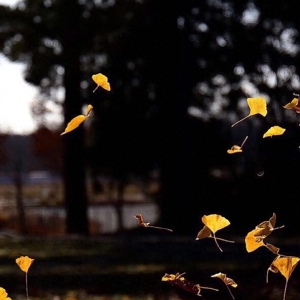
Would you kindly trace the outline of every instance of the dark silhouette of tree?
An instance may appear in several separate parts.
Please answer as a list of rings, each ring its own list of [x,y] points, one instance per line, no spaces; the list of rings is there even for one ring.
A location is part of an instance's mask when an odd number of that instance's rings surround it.
[[[27,63],[27,68],[25,76],[27,81],[39,87],[44,96],[59,102],[55,92],[58,87],[65,87],[65,97],[63,105],[63,111],[65,124],[75,116],[81,114],[82,106],[91,93],[81,86],[89,87],[91,74],[105,71],[107,52],[118,46],[119,38],[126,30],[126,23],[130,21],[130,15],[124,14],[124,10],[132,1],[119,2],[114,5],[106,1],[98,5],[92,1],[75,2],[55,1],[36,1],[28,0],[21,3],[14,9],[0,6],[1,26],[0,44],[2,52],[12,60],[18,60]],[[65,202],[67,210],[67,233],[88,234],[87,205],[87,200],[85,182],[85,156],[84,133],[83,126],[63,137],[63,174],[65,190]]]

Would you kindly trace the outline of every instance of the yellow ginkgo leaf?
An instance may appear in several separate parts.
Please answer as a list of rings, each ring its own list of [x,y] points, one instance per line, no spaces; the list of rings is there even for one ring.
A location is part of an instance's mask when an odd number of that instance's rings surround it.
[[[242,152],[242,148],[248,138],[248,136],[246,136],[246,137],[242,143],[241,146],[239,146],[235,145],[230,148],[232,149],[227,150],[227,153],[230,154],[238,153]]]
[[[265,245],[263,241],[263,240],[258,241],[256,237],[254,236],[261,230],[257,229],[255,229],[251,231],[246,235],[245,241],[246,247],[247,252],[252,252],[256,250],[258,248],[262,246],[266,246]]]
[[[250,109],[250,111],[248,115],[242,119],[238,121],[231,126],[232,127],[249,117],[256,114],[260,114],[265,117],[267,114],[267,107],[266,100],[262,97],[258,97],[254,98],[247,98],[247,102]]]
[[[110,91],[111,90],[110,85],[108,81],[108,78],[104,75],[101,73],[97,73],[99,74],[92,75],[92,78],[97,85],[97,86],[94,90],[93,92],[95,92],[100,85],[103,89],[104,89],[108,91]]]
[[[25,284],[26,282],[26,289],[27,299],[29,300],[28,291],[28,286],[27,279],[28,271],[30,267],[34,260],[35,259],[30,258],[27,256],[22,256],[18,258],[17,257],[16,262],[17,264],[23,272],[25,272],[26,279]]]
[[[0,300],[11,300],[11,298],[6,296],[8,295],[5,289],[1,287],[0,288]]]
[[[90,114],[93,108],[93,106],[92,105],[88,105],[86,115],[80,115],[72,119],[67,125],[67,126],[64,131],[64,132],[60,134],[63,135],[77,128]]]
[[[296,113],[300,113],[300,104],[299,99],[300,101],[300,95],[294,93],[294,96],[296,96],[299,98],[293,98],[293,100],[284,106],[282,106],[286,109],[291,109],[295,111]]]
[[[220,215],[216,214],[213,214],[209,215],[204,215],[202,218],[202,222],[214,233],[215,233],[219,230],[224,228],[230,225],[230,224],[229,220],[225,218]]]
[[[218,278],[222,280],[225,284],[229,292],[233,299],[235,299],[231,291],[228,286],[231,286],[235,288],[238,286],[236,282],[232,279],[227,277],[227,275],[223,273],[219,272],[219,273],[213,275],[210,277],[217,278]]]
[[[32,259],[27,256],[22,256],[18,258],[17,257],[16,262],[17,264],[23,272],[27,273],[29,269],[29,268],[33,262],[35,260],[33,259]]]
[[[286,281],[283,298],[283,300],[285,299],[288,281],[292,273],[300,260],[300,258],[299,257],[289,256],[280,256],[280,255],[275,258],[270,266],[267,271],[267,283],[268,281],[268,272],[271,271],[275,273],[279,272],[285,277]]]
[[[273,253],[278,255],[280,249],[268,243],[266,244],[265,245],[263,240],[267,237],[275,230],[280,229],[284,227],[284,225],[283,225],[279,227],[275,227],[276,219],[276,215],[274,212],[272,216],[268,221],[264,221],[257,225],[254,230],[250,231],[247,235],[245,239],[246,248],[247,252],[251,252],[255,251],[258,247],[264,246],[269,249]]]
[[[162,278],[162,281],[172,281],[177,280],[184,281],[185,279],[185,278],[181,276],[184,274],[186,273],[179,274],[179,273],[174,274],[170,274],[166,273]]]
[[[259,231],[255,233],[255,236],[257,240],[260,240],[265,238],[271,234],[274,230],[280,229],[284,227],[284,225],[283,225],[279,227],[275,227],[276,221],[276,215],[274,212],[272,216],[269,220],[270,221],[264,221],[260,223],[260,224],[256,226],[256,229],[259,229]]]
[[[220,251],[223,251],[220,247],[217,241],[218,240],[224,241],[227,242],[234,243],[234,241],[231,241],[219,238],[215,236],[215,233],[219,230],[231,224],[230,223],[226,218],[225,218],[220,215],[214,214],[210,214],[212,215],[204,215],[202,218],[202,222],[203,222],[205,226],[199,231],[197,235],[196,240],[202,239],[207,237],[210,238],[214,238],[216,244]]]
[[[274,135],[282,135],[285,131],[286,129],[283,128],[279,126],[272,126],[263,136],[263,138],[268,137],[272,137]]]

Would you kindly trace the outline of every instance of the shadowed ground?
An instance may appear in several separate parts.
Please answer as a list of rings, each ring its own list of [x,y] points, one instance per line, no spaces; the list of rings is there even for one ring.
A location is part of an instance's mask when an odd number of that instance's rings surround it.
[[[220,292],[202,291],[208,297],[202,299],[230,299],[228,292],[221,280],[209,277],[214,274],[220,272],[224,273],[238,283],[238,287],[232,290],[237,299],[274,299],[269,295],[279,293],[275,299],[280,299],[284,288],[285,279],[279,274],[270,273],[268,285],[266,281],[266,271],[276,256],[263,246],[252,253],[247,253],[245,248],[244,237],[229,238],[237,242],[233,244],[219,242],[225,252],[220,252],[216,246],[213,239],[208,239],[196,241],[193,237],[181,237],[163,233],[158,236],[152,235],[154,231],[142,231],[143,235],[129,234],[118,236],[92,238],[64,237],[52,239],[48,238],[34,238],[26,239],[18,237],[1,237],[0,242],[0,275],[1,285],[11,294],[25,294],[25,275],[18,267],[15,262],[16,258],[22,255],[27,255],[35,260],[28,272],[29,293],[33,297],[43,297],[44,293],[59,293],[63,295],[72,289],[83,290],[88,294],[118,294],[127,293],[133,295],[150,293],[154,295],[167,295],[175,292],[181,297],[196,297],[178,289],[160,280],[165,273],[186,272],[186,278],[203,286],[218,288]],[[300,248],[297,239],[283,241],[270,239],[267,241],[281,247],[282,254],[298,256]],[[299,280],[300,273],[296,268],[290,279],[287,299],[294,299],[300,290],[296,284]]]

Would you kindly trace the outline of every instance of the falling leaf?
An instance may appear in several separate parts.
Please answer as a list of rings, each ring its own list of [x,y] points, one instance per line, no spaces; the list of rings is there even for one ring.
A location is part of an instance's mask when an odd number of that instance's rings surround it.
[[[223,273],[219,272],[219,273],[213,275],[210,277],[217,278],[218,278],[222,280],[225,284],[229,292],[233,299],[235,299],[231,291],[228,286],[231,286],[235,288],[238,286],[236,282],[232,279],[227,277],[227,275]]]
[[[99,86],[108,91],[110,91],[111,90],[110,85],[109,81],[108,83],[108,78],[104,75],[101,73],[97,73],[99,74],[92,75],[92,78],[97,85],[98,86],[94,89],[93,94],[96,91]]]
[[[246,136],[246,137],[242,143],[241,146],[239,146],[235,145],[230,148],[232,149],[227,150],[228,155],[229,154],[232,154],[242,152],[242,148],[248,138],[248,136]]]
[[[264,221],[257,225],[254,230],[250,231],[247,235],[245,239],[246,248],[247,252],[251,252],[255,251],[259,247],[263,246],[269,249],[273,253],[278,255],[280,249],[268,243],[266,244],[265,245],[263,240],[273,232],[273,231],[284,227],[284,225],[283,225],[279,227],[275,227],[276,219],[276,215],[274,212],[272,216],[268,221]]]
[[[148,223],[144,222],[144,220],[142,214],[139,214],[132,216],[138,220],[138,225],[144,227],[157,228],[155,229],[166,230],[172,232],[173,232],[173,230],[168,228],[153,226],[149,224],[151,223],[147,222]]]
[[[299,257],[289,256],[282,256],[278,255],[273,261],[267,271],[267,278],[266,280],[268,284],[268,274],[270,270],[274,273],[278,273],[279,272],[285,277],[286,281],[285,287],[284,289],[283,300],[285,299],[287,287],[288,282],[291,275],[298,263],[300,259]]]
[[[90,114],[93,108],[93,106],[92,105],[88,105],[86,115],[80,115],[72,119],[68,124],[65,130],[61,135],[63,135],[77,128]]]
[[[300,98],[299,94],[295,94],[293,95],[298,97],[299,98],[295,98],[290,102],[284,106],[282,106],[286,109],[291,109],[295,111],[296,113],[300,113],[300,104],[299,100]]]
[[[188,280],[181,276],[185,274],[186,273],[178,274],[180,273],[172,274],[167,274],[167,273],[162,277],[162,281],[166,281],[171,283],[171,284],[187,291],[195,295],[200,296],[201,296],[200,292],[202,287],[202,289],[207,289],[211,290],[218,291],[218,289],[216,289],[208,287],[203,287]]]
[[[203,222],[205,226],[198,232],[196,239],[197,240],[205,238],[214,238],[215,241],[220,251],[223,251],[220,247],[217,241],[218,240],[224,241],[227,242],[234,243],[234,241],[231,241],[219,238],[215,236],[215,233],[219,230],[230,225],[230,222],[225,218],[220,215],[214,214],[212,214],[207,216],[205,214],[202,218],[202,222]]]
[[[34,260],[35,259],[30,258],[27,256],[22,256],[18,258],[17,257],[16,262],[17,264],[24,273],[25,271],[25,277],[26,289],[27,299],[29,300],[28,291],[28,284],[27,279],[28,271],[30,267]]]
[[[1,287],[0,288],[0,300],[11,300],[11,298],[6,296],[8,295],[5,289]]]
[[[274,135],[282,135],[285,131],[286,129],[283,128],[279,126],[274,126],[270,128],[263,136],[263,138],[268,137],[272,137]]]
[[[238,121],[231,126],[232,127],[249,117],[256,114],[259,114],[265,117],[267,115],[266,100],[262,97],[258,97],[254,98],[248,98],[247,101],[250,111],[248,115],[242,119]]]
[[[259,232],[261,230],[257,229],[255,229],[251,231],[246,235],[245,241],[246,247],[247,252],[252,252],[256,250],[258,248],[265,245],[263,241],[263,240],[258,241],[256,237],[255,238],[255,234]]]
[[[23,272],[28,273],[28,271],[30,267],[34,260],[35,259],[32,259],[27,256],[22,256],[18,258],[17,257],[16,262],[20,268]]]
[[[279,227],[275,227],[276,221],[276,215],[274,212],[272,216],[269,220],[270,221],[264,221],[255,227],[260,230],[256,233],[255,232],[255,236],[259,241],[259,239],[263,239],[268,236],[275,230],[280,229],[284,227],[284,225],[283,225]]]

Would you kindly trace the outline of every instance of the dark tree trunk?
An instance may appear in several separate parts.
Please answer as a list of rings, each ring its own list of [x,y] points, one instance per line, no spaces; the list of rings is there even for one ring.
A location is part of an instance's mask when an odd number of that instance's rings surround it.
[[[64,158],[63,162],[64,168],[64,175],[65,203],[67,212],[66,223],[66,231],[70,234],[77,234],[88,235],[89,231],[87,211],[87,198],[86,191],[84,132],[82,124],[80,127],[62,137],[64,142]],[[81,44],[80,37],[80,26],[79,28],[81,10],[77,1],[62,1],[63,11],[66,15],[63,31],[63,60],[65,72],[64,77],[65,95],[64,110],[65,126],[73,118],[82,113],[82,100],[80,88],[80,48]]]
[[[195,207],[195,203],[199,202],[198,194],[199,188],[196,183],[195,174],[199,176],[200,172],[196,174],[192,141],[191,125],[187,112],[188,107],[191,102],[193,81],[192,74],[193,65],[191,47],[183,24],[186,6],[188,1],[181,1],[177,0],[172,2],[171,8],[168,1],[153,1],[151,8],[153,14],[154,30],[151,41],[152,49],[150,56],[152,63],[152,76],[157,79],[158,88],[157,92],[160,112],[160,124],[159,128],[161,161],[161,175],[162,191],[160,205],[162,226],[173,228],[175,232],[185,234],[197,229],[196,225],[199,221],[199,212]]]

